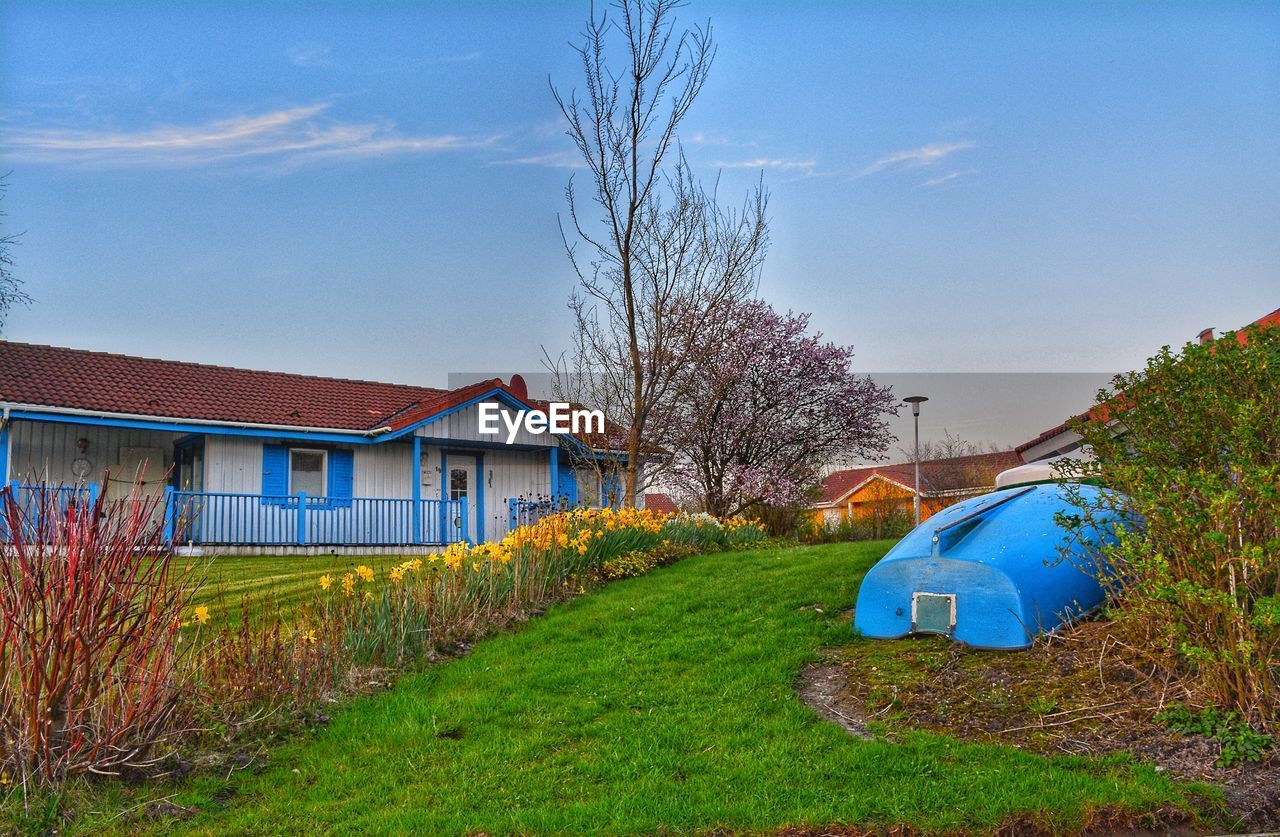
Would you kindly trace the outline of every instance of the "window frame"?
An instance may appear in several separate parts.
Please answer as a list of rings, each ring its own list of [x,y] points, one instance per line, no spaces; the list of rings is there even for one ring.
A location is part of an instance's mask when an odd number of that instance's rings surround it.
[[[469,500],[472,495],[472,487],[470,484],[470,468],[455,466],[450,466],[448,476],[448,481],[447,494],[449,502],[456,502],[464,498]],[[466,492],[457,498],[453,497],[453,475],[461,472],[467,481]]]
[[[301,493],[294,488],[294,471],[293,462],[295,453],[313,453],[321,455],[321,468],[320,475],[321,493],[314,495],[309,494],[308,498],[314,497],[323,498],[328,496],[329,450],[321,448],[288,447],[288,468],[287,493],[292,496]]]

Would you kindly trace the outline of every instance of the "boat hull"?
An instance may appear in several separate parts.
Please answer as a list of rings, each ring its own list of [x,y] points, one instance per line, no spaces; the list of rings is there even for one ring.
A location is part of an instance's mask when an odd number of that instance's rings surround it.
[[[1087,499],[1102,489],[1091,486],[1036,485],[982,495],[939,512],[903,539],[867,573],[859,590],[854,626],[863,636],[888,639],[923,633],[943,634],[978,648],[1009,650],[1029,647],[1036,638],[1100,606],[1104,597],[1102,579],[1106,576],[1092,555],[1074,545],[1054,517],[1077,509],[1069,501],[1069,492],[1078,492]],[[1114,518],[1108,518],[1089,537],[1101,543],[1114,542]]]

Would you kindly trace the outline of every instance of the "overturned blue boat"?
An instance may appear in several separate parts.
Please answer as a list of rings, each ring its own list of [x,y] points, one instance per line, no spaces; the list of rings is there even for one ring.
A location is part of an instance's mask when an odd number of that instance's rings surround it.
[[[915,634],[942,634],[977,648],[1010,650],[1029,647],[1034,638],[1100,606],[1104,595],[1096,562],[1055,519],[1055,515],[1079,512],[1067,499],[1070,490],[1091,501],[1104,489],[1086,485],[1043,484],[1011,488],[967,500],[936,513],[900,541],[867,574],[860,587],[855,612],[855,627],[863,636],[890,639]],[[1099,543],[1113,543],[1115,517],[1103,518],[1086,538]]]

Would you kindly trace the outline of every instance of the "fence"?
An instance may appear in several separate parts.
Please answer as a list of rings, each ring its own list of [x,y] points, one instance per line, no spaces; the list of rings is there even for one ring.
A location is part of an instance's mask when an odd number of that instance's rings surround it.
[[[9,502],[15,504],[20,512],[20,519],[24,522],[25,538],[30,541],[36,538],[41,530],[42,516],[50,512],[63,517],[70,508],[95,503],[99,494],[99,486],[95,483],[72,486],[44,486],[24,485],[15,480],[9,483]],[[9,528],[7,509],[0,509],[0,540],[12,540]]]
[[[468,539],[468,513],[466,501],[309,497],[305,494],[271,495],[178,491],[167,487],[162,504],[166,542],[179,544],[288,546],[325,545],[385,546],[402,545],[442,545]],[[39,486],[14,483],[9,485],[8,501],[17,505],[29,537],[39,531],[42,513],[64,515],[71,506],[96,502],[98,486]],[[0,515],[0,538],[11,539],[6,519]]]
[[[520,526],[536,524],[542,518],[560,511],[566,511],[576,507],[573,503],[563,498],[542,498],[536,499],[512,498],[508,500],[509,528],[513,530]]]
[[[304,493],[289,495],[266,495],[171,491],[167,500],[166,524],[171,542],[216,545],[439,545],[465,540],[468,527],[466,501],[418,500],[406,499],[309,497]]]

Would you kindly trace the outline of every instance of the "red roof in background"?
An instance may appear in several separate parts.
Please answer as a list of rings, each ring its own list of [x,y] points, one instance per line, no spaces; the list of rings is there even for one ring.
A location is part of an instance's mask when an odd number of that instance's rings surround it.
[[[1020,454],[1033,447],[1066,432],[1072,422],[1088,417],[1095,411],[1096,406],[1080,414],[1071,417],[1058,425],[1043,432],[1031,440],[1017,446],[1015,450]],[[1275,327],[1280,325],[1280,307],[1274,311],[1259,318],[1245,327],[1254,326]],[[1247,339],[1243,329],[1236,333],[1236,339],[1243,344]],[[1213,330],[1207,330],[1207,334],[1211,337]]]
[[[816,502],[820,504],[829,504],[836,501],[877,472],[877,467],[868,467],[864,468],[849,469],[832,472],[824,479],[820,486],[820,495]]]
[[[1259,318],[1249,325],[1252,325],[1271,327],[1280,326],[1280,307],[1274,311]],[[1244,335],[1237,333],[1237,339],[1243,341]]]
[[[943,473],[952,473],[957,469],[971,469],[983,475],[989,474],[993,485],[995,475],[1000,472],[1024,464],[1021,457],[1016,451],[1001,451],[946,459],[921,461],[920,472],[922,495],[928,495],[933,488],[930,482],[937,482]],[[900,484],[910,489],[914,484],[914,466],[911,462],[836,471],[829,475],[820,486],[821,492],[816,504],[828,505],[838,501],[863,482],[877,475]]]
[[[662,493],[646,493],[644,496],[644,509],[651,510],[659,513],[668,514],[680,514],[680,509],[669,495]]]
[[[1020,454],[1037,445],[1061,434],[1068,430],[1070,424],[1078,419],[1088,416],[1090,411],[1086,412],[1070,418],[1058,425],[1043,432],[1036,437],[1015,447],[1015,451]]]
[[[243,369],[137,357],[84,350],[0,341],[0,400],[14,403],[143,416],[367,432],[387,425],[397,430],[496,388],[507,389],[498,378],[454,390]]]

